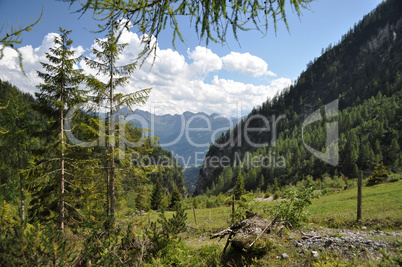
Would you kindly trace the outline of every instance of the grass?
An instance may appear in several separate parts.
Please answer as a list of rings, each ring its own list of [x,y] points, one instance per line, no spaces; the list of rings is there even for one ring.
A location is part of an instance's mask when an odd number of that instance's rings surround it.
[[[370,187],[363,187],[362,212],[362,225],[366,224],[369,227],[380,229],[395,228],[400,229],[402,220],[402,181],[397,182],[382,184]],[[311,221],[323,225],[333,227],[346,227],[352,225],[356,219],[357,205],[357,188],[353,188],[324,196],[318,199],[314,199],[309,209],[311,216]]]
[[[178,261],[181,265],[189,263],[193,266],[209,266],[213,259],[217,262],[212,265],[227,266],[278,266],[291,265],[296,266],[304,264],[310,266],[377,266],[381,263],[384,267],[402,262],[400,255],[400,245],[397,251],[384,251],[385,255],[380,262],[376,259],[368,259],[363,256],[357,255],[354,259],[347,258],[343,255],[338,255],[336,251],[321,251],[319,258],[313,258],[310,251],[303,253],[291,243],[290,237],[297,237],[298,230],[285,230],[283,238],[273,234],[261,236],[259,242],[266,245],[265,254],[260,256],[252,255],[229,248],[225,255],[220,255],[227,240],[210,239],[211,234],[229,226],[231,222],[231,207],[224,206],[220,207],[196,209],[197,225],[194,216],[193,209],[186,210],[187,216],[187,232],[180,234],[182,247],[168,249],[169,257]],[[313,229],[322,226],[332,228],[360,228],[365,225],[368,229],[395,230],[400,230],[402,219],[402,181],[363,188],[362,223],[356,224],[357,188],[349,189],[331,193],[323,196],[318,199],[313,199],[312,205],[307,208],[311,215],[310,220],[303,228]],[[259,202],[256,209],[258,213],[268,218],[272,216],[266,212],[281,200],[273,201]],[[152,211],[145,215],[133,218],[141,225],[146,226],[151,221],[156,221],[159,217],[159,212]],[[373,236],[369,239],[378,240],[386,239],[387,242],[400,243],[400,237]],[[150,265],[168,265],[172,263],[155,262],[163,258],[158,258]],[[289,254],[289,259],[284,260],[279,256],[283,253]],[[169,218],[175,213],[167,210],[164,215]]]
[[[382,184],[370,187],[363,186],[362,215],[362,224],[367,224],[367,227],[386,230],[390,228],[401,229],[402,217],[402,180],[397,182]],[[353,188],[332,193],[312,200],[312,204],[308,209],[311,215],[310,221],[319,225],[336,228],[353,226],[356,219],[357,201],[357,188]],[[187,223],[190,227],[198,229],[202,233],[216,231],[229,226],[231,222],[231,207],[225,206],[212,208],[196,209],[197,225],[195,222],[194,214],[192,209],[187,209]],[[151,211],[148,214],[136,217],[147,224],[149,215],[149,221],[154,222],[159,218],[159,212]],[[261,202],[258,210],[261,211],[269,208],[275,205],[277,201]],[[172,211],[165,211],[166,218],[169,218],[175,213]],[[268,217],[268,213],[263,215]]]

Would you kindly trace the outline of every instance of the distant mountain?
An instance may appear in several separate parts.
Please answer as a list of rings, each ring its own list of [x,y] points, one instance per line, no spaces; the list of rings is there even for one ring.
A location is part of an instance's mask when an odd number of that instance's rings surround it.
[[[162,148],[172,152],[173,154],[184,167],[189,167],[198,165],[202,165],[206,153],[213,142],[225,132],[239,123],[237,118],[227,118],[215,113],[210,115],[202,112],[198,113],[186,112],[180,115],[155,115],[149,112],[138,109],[134,111],[134,118],[133,121],[137,127],[146,128],[150,130],[150,135],[159,138],[158,142]],[[132,117],[133,115],[128,109],[124,108],[118,112]]]
[[[227,132],[211,146],[206,156],[196,190],[197,194],[207,193],[218,194],[232,188],[239,171],[243,172],[246,190],[267,190],[277,179],[281,185],[295,183],[310,175],[315,179],[321,179],[326,172],[333,176],[344,175],[344,179],[357,177],[359,169],[370,175],[375,164],[382,161],[391,171],[400,171],[402,164],[402,116],[402,2],[398,0],[389,0],[382,3],[346,33],[338,44],[332,45],[322,51],[322,55],[307,64],[307,69],[302,72],[295,83],[270,100],[257,107],[231,131]],[[226,166],[218,165],[210,159],[226,159]],[[334,161],[329,164],[329,152],[333,151]],[[247,126],[254,129],[246,135],[244,130]]]

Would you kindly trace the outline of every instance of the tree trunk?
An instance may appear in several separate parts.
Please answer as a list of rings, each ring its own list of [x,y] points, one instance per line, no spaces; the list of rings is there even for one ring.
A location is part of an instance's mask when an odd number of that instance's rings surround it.
[[[114,96],[113,93],[113,66],[113,52],[111,55],[111,62],[110,91],[110,129],[109,127],[110,135],[110,140],[109,138],[110,144],[110,190],[110,213],[114,220],[115,217],[115,175],[114,171],[115,167],[114,158],[115,136],[115,131],[113,107]]]
[[[110,214],[110,179],[109,160],[109,138],[108,141],[106,143],[106,154],[105,161],[106,179],[106,202],[107,214],[107,218],[109,218]]]
[[[64,197],[65,187],[65,181],[64,150],[64,124],[63,126],[64,118],[64,106],[62,106],[60,110],[60,123],[61,151],[61,171],[60,184],[59,215],[59,226],[60,230],[64,231],[65,209]],[[63,97],[64,90],[63,83],[61,86],[61,103],[64,103],[64,95]]]

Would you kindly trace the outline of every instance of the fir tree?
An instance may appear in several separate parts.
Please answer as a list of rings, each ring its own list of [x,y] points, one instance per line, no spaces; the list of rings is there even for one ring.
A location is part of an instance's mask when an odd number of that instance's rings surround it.
[[[239,200],[241,196],[245,193],[244,184],[244,180],[241,169],[239,167],[238,175],[236,181],[235,189],[234,190],[235,199],[238,200]]]
[[[182,197],[180,192],[176,185],[174,187],[170,197],[170,201],[169,208],[172,209],[179,209],[181,206]]]
[[[40,63],[46,72],[38,72],[38,76],[42,78],[45,82],[38,86],[40,90],[36,95],[40,104],[39,109],[43,114],[51,117],[54,126],[57,132],[56,143],[57,151],[54,159],[60,162],[58,169],[52,170],[44,175],[54,177],[53,173],[57,173],[58,185],[59,189],[57,194],[58,200],[58,213],[59,217],[58,221],[60,230],[64,230],[65,216],[65,198],[66,168],[65,163],[66,143],[64,133],[64,127],[66,110],[81,101],[81,93],[77,86],[82,79],[79,71],[73,67],[79,61],[80,57],[74,57],[75,53],[71,48],[73,41],[68,37],[71,32],[60,28],[60,34],[54,38],[54,46],[46,53],[46,57],[50,63]]]
[[[274,182],[272,189],[272,193],[279,192],[280,189],[279,184],[277,178],[276,179],[275,177]]]
[[[392,140],[388,151],[388,155],[389,161],[395,165],[396,165],[395,163],[400,161],[398,161],[400,157],[400,147],[396,138],[393,138]]]
[[[151,209],[156,210],[158,210],[163,199],[163,188],[159,180],[159,178],[158,177],[155,184],[154,184],[152,193],[151,198]]]
[[[374,170],[371,176],[369,177],[367,182],[367,186],[371,186],[382,183],[387,180],[388,176],[389,178],[389,173],[385,166],[384,166],[383,162],[379,162],[374,168]]]

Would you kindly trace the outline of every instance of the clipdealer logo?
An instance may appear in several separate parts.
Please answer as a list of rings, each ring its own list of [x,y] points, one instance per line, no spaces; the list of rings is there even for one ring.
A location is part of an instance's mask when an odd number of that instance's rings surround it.
[[[325,152],[318,151],[311,147],[305,142],[304,135],[304,130],[306,126],[311,124],[317,121],[323,120],[327,120],[334,117],[338,115],[339,100],[336,100],[324,106],[324,110],[325,118],[321,115],[321,109],[317,110],[308,116],[304,121],[302,127],[302,138],[303,144],[308,151],[321,160],[333,166],[337,165],[339,161],[339,151],[338,140],[339,136],[338,131],[338,122],[326,122],[326,147]]]
[[[139,147],[145,143],[145,138],[132,142],[127,139],[124,130],[124,124],[130,121],[137,121],[142,127],[148,129],[148,123],[143,117],[136,114],[131,114],[123,119],[119,117],[114,124],[119,126],[118,134],[119,136],[117,144],[114,143],[114,139],[116,129],[109,127],[108,133],[106,133],[106,121],[102,119],[99,120],[99,132],[97,140],[89,142],[82,141],[76,138],[73,133],[72,119],[79,109],[85,107],[85,104],[80,104],[71,108],[67,114],[65,122],[65,129],[66,137],[75,145],[83,147],[106,146],[106,142],[113,142],[112,145],[117,145],[119,153],[119,159],[124,159],[125,153],[127,147]],[[306,127],[311,124],[318,121],[326,121],[338,115],[338,107],[339,101],[337,100],[325,105],[323,109],[318,109],[311,114],[303,121],[302,128],[302,141],[305,148],[317,158],[333,166],[337,165],[339,161],[338,132],[338,122],[326,122],[326,143],[325,152],[317,150],[310,146],[306,140],[304,132]],[[271,122],[264,115],[253,115],[245,121],[244,133],[242,133],[240,127],[237,129],[239,135],[244,134],[246,142],[254,148],[270,146],[276,147],[277,131],[277,125],[279,121],[286,118],[286,115],[280,115],[277,119],[276,116],[271,116]],[[209,143],[205,144],[197,144],[193,142],[189,134],[190,131],[204,131],[208,130],[212,131],[211,123],[206,116],[196,115],[208,123],[208,127],[199,129],[190,127],[190,122],[195,119],[192,118],[186,122],[183,115],[181,117],[181,129],[180,134],[176,139],[165,145],[166,146],[171,145],[177,142],[184,136],[189,143],[195,147],[200,147],[209,146]],[[271,138],[270,142],[261,143],[255,143],[249,138],[248,134],[255,131],[260,132],[271,132]],[[241,138],[234,138],[232,131],[228,142],[221,144],[215,143],[214,145],[218,147],[229,145],[236,145],[241,146]],[[253,120],[259,120],[263,121],[264,127],[260,128],[251,128],[249,123]],[[211,142],[214,143],[214,139],[220,130],[234,128],[232,121],[228,118],[231,127],[227,128],[222,128],[214,131],[211,136]],[[153,119],[151,122],[151,131],[153,135],[155,131]],[[110,136],[106,141],[106,135]],[[284,168],[287,164],[282,164]],[[269,154],[270,159],[272,154]]]

